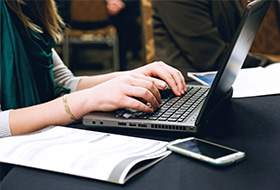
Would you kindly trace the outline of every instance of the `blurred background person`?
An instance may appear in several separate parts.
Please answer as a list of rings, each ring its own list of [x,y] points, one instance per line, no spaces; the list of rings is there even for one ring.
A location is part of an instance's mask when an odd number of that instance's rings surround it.
[[[155,43],[155,60],[162,60],[178,69],[187,77],[187,72],[198,71],[213,71],[218,70],[223,55],[233,38],[239,24],[244,8],[241,0],[222,1],[214,0],[197,0],[193,1],[183,0],[176,0],[172,1],[152,1],[153,15],[153,32]],[[264,56],[255,55],[250,52],[244,64],[244,67],[248,67],[263,66],[272,62],[271,60]]]
[[[107,0],[107,7],[108,11],[111,16],[112,23],[116,28],[118,33],[119,41],[120,63],[120,70],[126,70],[130,67],[128,65],[127,54],[129,50],[132,52],[132,59],[140,59],[141,41],[141,30],[140,25],[138,21],[140,14],[140,2],[137,0]]]

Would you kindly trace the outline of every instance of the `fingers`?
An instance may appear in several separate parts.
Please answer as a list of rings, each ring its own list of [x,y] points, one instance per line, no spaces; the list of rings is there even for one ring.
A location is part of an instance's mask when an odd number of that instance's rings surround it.
[[[132,78],[130,82],[130,88],[127,88],[126,93],[128,96],[132,97],[136,97],[141,99],[146,102],[148,102],[155,108],[159,107],[159,103],[160,105],[162,103],[160,94],[157,87],[154,83],[154,81],[149,78],[151,77],[140,76],[136,76],[139,78]]]
[[[144,103],[134,98],[130,97],[126,97],[124,101],[123,108],[130,108],[145,112],[152,113],[154,111],[153,108],[152,108]]]
[[[135,78],[139,79],[143,79],[142,82],[144,83],[139,82],[137,83],[143,87],[149,87],[149,86],[153,89],[154,95],[155,93],[156,97],[160,97],[160,93],[159,93],[158,89],[163,90],[167,87],[167,84],[162,80],[156,78],[150,77],[148,77],[144,75],[135,74],[131,74],[131,76],[133,76]],[[160,100],[161,102],[161,97]],[[148,81],[150,82],[147,82]],[[157,88],[154,88],[155,87]]]
[[[181,95],[185,93],[187,90],[185,80],[182,74],[182,73],[177,70],[173,68],[170,69],[174,69],[174,73],[173,71],[172,74],[171,74],[175,82],[175,83],[178,88],[177,87],[178,94],[180,93]]]
[[[157,77],[165,81],[170,87],[177,96],[184,94],[187,90],[184,77],[180,71],[168,65],[161,61],[159,61],[144,66],[134,70],[132,72],[136,73],[140,73],[146,76],[153,77]],[[157,85],[159,89],[163,89],[164,88],[159,88],[160,82],[160,80],[154,80],[155,84],[157,84]]]
[[[154,78],[151,77],[151,81],[152,79],[155,85],[156,85],[158,89],[163,90],[167,87],[166,81],[165,83],[164,81],[160,79]]]
[[[157,76],[162,79],[168,84],[175,94],[179,96],[183,94],[187,91],[185,80],[181,72],[174,68],[162,62],[155,62],[153,66],[157,67],[155,68],[157,69],[153,69],[153,75]]]

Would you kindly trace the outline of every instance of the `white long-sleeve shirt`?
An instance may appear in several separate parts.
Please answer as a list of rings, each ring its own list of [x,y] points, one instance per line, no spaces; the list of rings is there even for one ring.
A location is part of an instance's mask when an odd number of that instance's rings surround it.
[[[53,59],[54,63],[53,68],[53,72],[55,84],[57,86],[62,86],[71,89],[71,92],[77,91],[76,90],[79,80],[83,77],[75,77],[71,71],[65,66],[63,62],[60,58],[56,51],[53,48]],[[10,124],[9,120],[9,116],[10,110],[3,111],[2,112],[0,108],[0,137],[9,136],[11,135]]]

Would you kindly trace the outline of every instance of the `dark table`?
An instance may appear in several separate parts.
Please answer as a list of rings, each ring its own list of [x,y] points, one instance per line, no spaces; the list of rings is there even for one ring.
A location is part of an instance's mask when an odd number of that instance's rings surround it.
[[[210,133],[203,135],[203,138],[220,144],[241,150],[246,152],[246,159],[237,164],[225,167],[212,166],[208,164],[173,153],[162,161],[135,176],[124,185],[120,185],[58,173],[16,166],[11,169],[1,182],[0,190],[58,190],[65,189],[69,190],[116,189],[142,190],[147,189],[200,189],[207,190],[212,189],[216,190],[223,189],[255,189],[280,189],[280,116],[279,112],[280,108],[280,95],[267,96],[251,98],[233,99],[228,111],[222,116],[223,122],[217,125],[216,128],[224,128],[223,133],[214,130]],[[174,133],[139,130],[99,129],[96,130],[102,131],[172,141],[177,138],[192,136],[191,134]],[[88,128],[81,125],[77,126],[81,128]]]

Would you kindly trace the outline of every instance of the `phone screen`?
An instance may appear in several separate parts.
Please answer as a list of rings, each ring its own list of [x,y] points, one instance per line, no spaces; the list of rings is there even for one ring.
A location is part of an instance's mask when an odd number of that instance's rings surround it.
[[[235,151],[224,148],[207,143],[196,139],[191,139],[193,140],[190,140],[178,143],[173,145],[174,146],[190,151],[198,154],[210,157],[214,159],[225,156],[230,154],[235,153]]]

